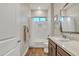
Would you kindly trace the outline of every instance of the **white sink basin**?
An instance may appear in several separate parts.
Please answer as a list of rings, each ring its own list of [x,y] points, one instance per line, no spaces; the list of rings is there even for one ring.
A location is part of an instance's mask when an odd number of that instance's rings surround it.
[[[66,41],[71,40],[67,38],[68,39],[61,37],[52,37],[57,40]]]
[[[54,39],[59,40],[64,40],[64,38],[62,37],[53,37]]]
[[[64,40],[58,40],[62,42],[68,42],[72,40],[66,39],[62,39]]]

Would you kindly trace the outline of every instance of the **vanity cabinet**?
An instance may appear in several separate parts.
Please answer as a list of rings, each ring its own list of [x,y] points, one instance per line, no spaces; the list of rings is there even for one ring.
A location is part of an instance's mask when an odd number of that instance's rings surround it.
[[[49,38],[48,48],[49,52],[48,55],[51,56],[56,56],[56,44],[50,39]]]
[[[67,52],[57,45],[57,56],[69,56],[71,55],[67,53]]]
[[[58,45],[49,38],[48,39],[48,55],[51,56],[70,56],[70,54],[69,54],[64,50],[60,47],[58,46],[60,45]]]

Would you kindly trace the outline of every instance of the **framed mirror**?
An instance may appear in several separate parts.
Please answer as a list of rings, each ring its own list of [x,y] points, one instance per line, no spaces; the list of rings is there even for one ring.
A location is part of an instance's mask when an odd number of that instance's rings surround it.
[[[58,19],[60,22],[60,28],[61,32],[70,33],[79,33],[79,28],[77,19],[76,21],[75,18],[71,16],[59,16]]]
[[[64,7],[60,10],[60,16],[58,16],[58,20],[60,21],[60,28],[61,32],[68,33],[75,33],[79,34],[79,3],[74,4],[76,3],[67,3],[69,4],[66,3]]]

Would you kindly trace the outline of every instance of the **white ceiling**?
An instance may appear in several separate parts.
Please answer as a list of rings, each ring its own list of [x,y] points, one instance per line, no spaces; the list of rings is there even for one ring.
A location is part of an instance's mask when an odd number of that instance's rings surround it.
[[[32,3],[31,5],[31,9],[34,10],[38,9],[40,6],[40,9],[47,10],[49,6],[49,3]]]

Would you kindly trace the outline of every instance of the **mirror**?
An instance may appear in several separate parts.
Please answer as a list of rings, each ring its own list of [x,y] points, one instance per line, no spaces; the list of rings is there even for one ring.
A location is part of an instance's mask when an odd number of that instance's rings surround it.
[[[54,10],[55,13],[54,14],[55,18],[54,16],[54,32],[58,33],[59,29],[60,31],[60,32],[71,33],[78,33],[79,35],[79,3],[66,3],[66,4],[61,7],[62,8],[58,7],[61,9],[57,11],[59,11],[59,13],[56,13],[57,10]],[[60,26],[60,29],[59,28]]]
[[[79,33],[79,27],[78,22],[74,17],[70,16],[59,16],[58,19],[60,22],[60,27],[62,32],[66,32],[69,33],[67,32],[72,33]]]
[[[59,16],[60,23],[61,25],[60,24],[61,32],[70,33],[78,33],[79,35],[79,4],[71,3],[68,4],[68,5],[64,7],[60,10],[60,15],[62,16]]]

